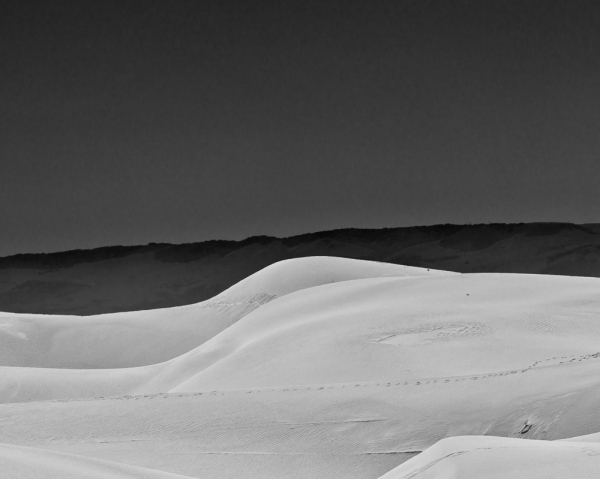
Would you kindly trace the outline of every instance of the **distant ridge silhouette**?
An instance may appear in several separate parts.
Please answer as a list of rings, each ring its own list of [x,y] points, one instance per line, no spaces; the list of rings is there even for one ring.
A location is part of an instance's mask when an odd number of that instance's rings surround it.
[[[85,315],[166,307],[194,303],[207,299],[262,268],[285,259],[310,256],[334,256],[386,262],[467,273],[476,272],[505,272],[600,277],[600,224],[540,223],[496,224],[456,225],[452,224],[378,229],[341,229],[304,234],[285,238],[257,236],[240,241],[218,240],[184,244],[152,243],[141,246],[115,246],[41,254],[21,254],[0,258],[0,310],[8,312]]]

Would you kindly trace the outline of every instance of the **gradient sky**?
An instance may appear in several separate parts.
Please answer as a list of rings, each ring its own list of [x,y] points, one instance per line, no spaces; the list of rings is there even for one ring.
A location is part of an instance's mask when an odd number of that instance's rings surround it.
[[[555,221],[600,222],[600,2],[580,0],[297,1],[103,0],[2,0],[0,14],[0,255],[126,244],[233,239],[262,234],[282,236],[343,227],[388,227],[442,223]]]

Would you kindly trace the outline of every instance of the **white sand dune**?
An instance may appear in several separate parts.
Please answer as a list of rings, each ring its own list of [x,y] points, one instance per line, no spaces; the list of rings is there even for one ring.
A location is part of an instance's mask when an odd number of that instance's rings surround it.
[[[196,347],[225,329],[245,315],[262,305],[276,298],[299,290],[324,284],[371,277],[405,277],[450,274],[446,272],[367,261],[323,257],[290,260],[277,263],[254,274],[210,300],[187,306],[145,311],[107,314],[87,317],[37,315],[0,313],[0,366],[88,369],[134,367],[162,362],[182,354]]]
[[[408,479],[414,477],[421,479],[503,479],[507,478],[540,479],[590,479],[598,476],[600,469],[600,443],[573,442],[537,441],[492,437],[470,436],[468,437],[455,437],[443,440],[416,457],[384,475],[379,479]]]
[[[0,400],[6,404],[0,406],[0,442],[198,478],[343,478],[414,477],[450,478],[501,477],[542,477],[551,470],[549,456],[560,458],[583,478],[594,466],[594,457],[578,459],[587,449],[600,429],[597,407],[600,396],[600,279],[512,274],[457,274],[334,258],[306,258],[275,264],[241,282],[210,301],[187,307],[189,315],[181,313],[181,308],[83,318],[81,328],[66,323],[76,318],[37,316],[23,327],[17,314],[4,328],[12,338],[44,329],[44,319],[61,331],[80,330],[83,346],[50,354],[57,335],[39,333],[38,361],[50,357],[67,365],[70,350],[80,359],[95,357],[96,368],[1,366],[0,371]],[[497,460],[505,464],[505,476],[481,475],[478,471]],[[101,341],[95,329],[109,316],[114,320]],[[147,335],[135,336],[135,328],[143,329],[145,313],[148,320]],[[119,359],[129,345],[139,353]],[[125,368],[135,355],[140,365]],[[176,345],[178,334],[186,346]]]
[[[369,278],[304,289],[272,301],[190,351],[163,363],[138,368],[85,370],[24,368],[0,368],[0,399],[5,402],[177,391],[189,392],[216,389],[233,389],[268,386],[340,383],[352,381],[397,380],[489,373],[515,369],[527,369],[568,362],[589,360],[599,353],[600,322],[594,320],[600,309],[597,292],[600,280],[592,278],[497,274],[460,275],[450,274],[431,277],[394,278]]]
[[[245,467],[252,471],[251,477],[269,478],[290,477],[315,477],[376,478],[443,438],[459,435],[487,435],[552,440],[600,430],[600,417],[597,413],[597,399],[600,395],[600,380],[597,376],[600,359],[539,368],[535,371],[515,372],[419,381],[355,383],[153,395],[67,401],[8,404],[0,407],[0,442],[76,454],[196,477],[221,478],[244,476]]]
[[[179,378],[191,373],[191,368],[198,372],[171,390],[182,391],[396,379],[401,380],[487,373],[517,369],[534,368],[571,361],[581,361],[600,353],[600,303],[598,279],[504,274],[479,274],[475,275],[452,275],[414,279],[376,278],[329,285],[300,291],[266,305],[186,355],[171,362],[166,369],[170,378]]]

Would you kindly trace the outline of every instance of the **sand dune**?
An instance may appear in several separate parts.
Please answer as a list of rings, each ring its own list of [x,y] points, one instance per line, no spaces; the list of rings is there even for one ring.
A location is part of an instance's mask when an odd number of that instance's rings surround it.
[[[548,365],[589,360],[599,354],[600,323],[593,321],[600,307],[597,297],[599,279],[544,276],[489,274],[474,275],[437,274],[427,277],[369,278],[311,287],[287,294],[262,306],[190,351],[164,362],[138,368],[77,370],[68,369],[0,368],[2,402],[178,391],[190,392],[217,389],[228,389],[288,385],[342,383],[351,381],[402,380],[500,372],[513,369],[533,369]]]
[[[8,404],[0,407],[0,442],[75,454],[197,477],[223,478],[244,475],[244,468],[251,470],[253,477],[268,478],[291,477],[321,477],[376,478],[445,437],[469,434],[552,440],[600,430],[600,417],[596,414],[600,385],[597,373],[600,359],[541,368],[537,371],[515,372],[413,381],[356,383],[167,394],[67,401]]]
[[[195,363],[196,374],[173,391],[193,391],[197,390],[396,379],[401,380],[487,373],[516,369],[534,368],[563,362],[583,360],[600,352],[600,322],[594,320],[600,314],[599,279],[521,275],[480,274],[476,275],[453,275],[412,279],[376,278],[323,286],[291,294],[248,315],[226,331],[182,357],[188,364]],[[175,368],[169,366],[169,375],[175,375]]]
[[[0,366],[7,366],[86,369],[135,367],[162,362],[185,353],[219,333],[256,308],[276,298],[295,291],[323,284],[370,277],[397,277],[448,274],[444,272],[367,261],[349,260],[341,258],[304,258],[277,263],[256,273],[210,300],[188,306],[146,311],[118,313],[86,317],[33,315],[0,313]]]
[[[106,315],[84,318],[8,314],[0,326],[3,353],[7,364],[20,367],[0,367],[0,402],[9,402],[127,394],[141,390],[156,392],[167,391],[184,381],[224,353],[223,347],[211,353],[213,346],[197,350],[202,344],[237,321],[246,314],[275,299],[300,290],[327,284],[377,276],[407,278],[422,276],[456,275],[451,273],[372,262],[325,257],[290,260],[266,268],[236,285],[209,301],[195,305],[161,310]],[[130,367],[144,364],[156,364],[151,367]]]
[[[335,258],[303,258],[275,264],[247,278],[208,302],[181,308],[80,318],[81,326],[75,329],[73,317],[7,315],[1,330],[3,353],[17,365],[0,367],[0,444],[0,455],[11,456],[12,478],[31,471],[32,477],[69,477],[77,474],[109,479],[120,477],[160,477],[164,473],[215,479],[248,476],[258,478],[404,478],[587,477],[597,466],[600,384],[597,372],[600,365],[600,279],[516,274],[458,274]],[[29,367],[25,360],[51,361],[67,366]],[[67,365],[76,355],[81,366],[92,358],[97,364],[87,369]],[[45,461],[66,474],[42,475]],[[35,452],[20,448],[36,448],[39,460],[30,464],[22,459]],[[9,348],[11,341],[29,342],[29,349]],[[74,345],[60,346],[59,333],[64,333]]]
[[[452,479],[456,478],[475,479],[501,479],[508,478],[547,479],[590,479],[597,476],[600,469],[600,445],[596,443],[535,441],[493,437],[471,436],[467,437],[455,437],[443,440],[423,453],[384,475],[379,479],[408,479],[414,477],[421,479]]]

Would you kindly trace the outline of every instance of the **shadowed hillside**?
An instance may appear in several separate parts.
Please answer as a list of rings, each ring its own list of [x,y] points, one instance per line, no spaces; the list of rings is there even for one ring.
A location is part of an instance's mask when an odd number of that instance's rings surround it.
[[[143,246],[118,246],[44,254],[24,254],[0,258],[0,310],[10,312],[89,315],[101,313],[159,308],[194,303],[211,298],[242,279],[275,262],[291,258],[313,256],[332,256],[363,259],[460,272],[505,272],[550,274],[600,277],[600,225],[577,225],[562,223],[533,223],[529,224],[447,225],[383,229],[343,229],[307,234],[286,238],[259,236],[240,241],[209,241],[182,245],[154,244]]]

